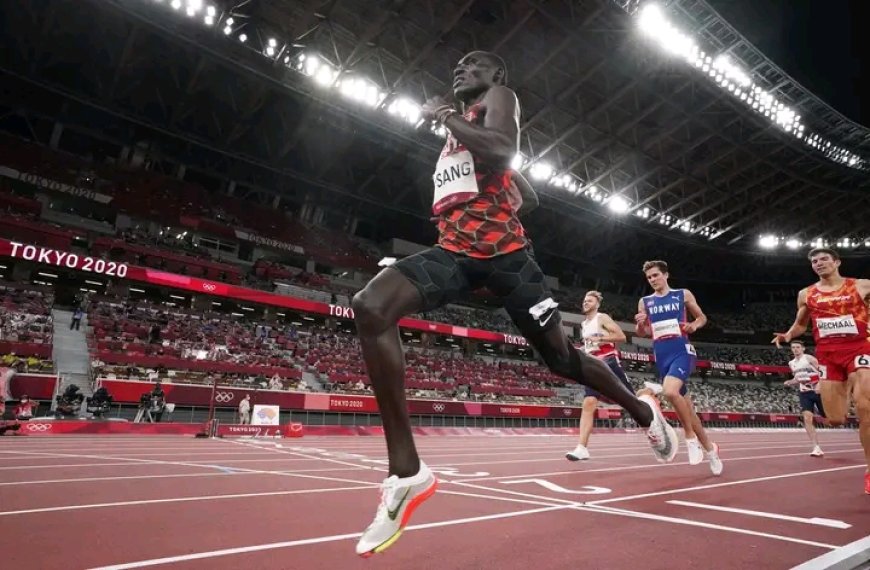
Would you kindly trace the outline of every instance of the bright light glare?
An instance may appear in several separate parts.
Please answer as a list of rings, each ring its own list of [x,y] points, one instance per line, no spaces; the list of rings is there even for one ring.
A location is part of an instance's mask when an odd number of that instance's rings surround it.
[[[765,249],[771,249],[775,248],[778,244],[778,237],[771,235],[764,235],[759,238],[759,246]]]
[[[411,124],[415,124],[421,119],[421,110],[419,105],[409,99],[401,97],[392,102],[387,109],[388,113],[401,117]]]
[[[239,41],[243,43],[246,42],[247,38],[247,35],[243,33],[239,35]]]
[[[537,162],[531,166],[529,173],[532,178],[536,180],[544,180],[548,179],[552,176],[553,172],[553,167],[545,162]]]
[[[630,204],[624,197],[617,195],[611,197],[607,204],[609,209],[613,212],[619,214],[623,214],[628,212],[630,208]]]
[[[797,239],[791,238],[792,239],[788,239],[785,243],[786,247],[793,250],[797,249],[801,246],[801,242]]]
[[[326,65],[321,65],[314,77],[317,83],[323,86],[330,86],[334,81],[336,77],[336,73],[330,66]]]
[[[170,4],[173,9],[178,10],[182,7],[182,3],[181,0],[172,0],[171,4]]]
[[[518,170],[522,167],[524,163],[524,159],[522,155],[518,153],[511,161],[511,168],[514,170]]]

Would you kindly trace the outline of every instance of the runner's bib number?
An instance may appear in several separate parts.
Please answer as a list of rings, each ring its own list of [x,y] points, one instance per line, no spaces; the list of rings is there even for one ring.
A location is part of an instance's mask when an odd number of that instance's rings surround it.
[[[860,355],[856,356],[854,362],[855,368],[870,368],[870,354]]]
[[[681,336],[682,333],[679,321],[676,319],[668,319],[652,323],[653,340],[659,339],[664,337]]]
[[[476,178],[473,158],[469,150],[459,150],[446,155],[442,155],[437,164],[433,179],[434,186],[433,213],[437,215],[446,209],[458,203],[463,202],[479,194],[479,189]]]
[[[858,331],[855,321],[854,316],[850,315],[825,318],[817,318],[816,323],[818,333],[821,338],[836,336],[857,335]]]

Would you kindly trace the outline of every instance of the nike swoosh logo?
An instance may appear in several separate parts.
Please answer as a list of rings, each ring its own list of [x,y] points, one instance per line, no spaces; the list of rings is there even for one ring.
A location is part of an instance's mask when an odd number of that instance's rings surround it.
[[[547,319],[539,320],[540,327],[544,327],[552,317],[555,312],[556,311],[552,311],[546,318]]]
[[[390,520],[395,520],[410,491],[410,487],[406,489],[406,490],[404,495],[399,502],[395,509],[388,509],[387,513]]]

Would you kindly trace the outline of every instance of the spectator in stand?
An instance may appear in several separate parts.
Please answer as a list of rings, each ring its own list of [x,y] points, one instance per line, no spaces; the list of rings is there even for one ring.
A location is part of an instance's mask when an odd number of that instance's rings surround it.
[[[246,394],[243,400],[240,402],[238,410],[239,412],[239,424],[250,424],[251,419],[250,416],[251,408],[250,399],[250,395]]]
[[[84,313],[81,307],[77,307],[73,313],[70,326],[70,330],[80,330],[80,326]]]
[[[19,420],[26,421],[32,419],[34,415],[34,410],[38,408],[39,403],[29,399],[28,395],[22,395],[19,403],[14,410],[15,417]]]
[[[148,334],[148,344],[160,344],[161,330],[160,326],[156,322],[151,325]]]
[[[269,381],[269,390],[283,390],[284,388],[282,379],[277,372]]]

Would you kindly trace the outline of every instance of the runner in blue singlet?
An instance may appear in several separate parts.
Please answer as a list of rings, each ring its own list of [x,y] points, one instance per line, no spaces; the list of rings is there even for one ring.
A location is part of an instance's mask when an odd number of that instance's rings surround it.
[[[695,366],[696,352],[689,340],[689,335],[706,324],[707,319],[690,290],[684,289],[671,289],[668,284],[668,267],[666,262],[658,260],[645,262],[643,271],[654,293],[640,299],[636,319],[636,333],[640,336],[652,336],[656,365],[663,383],[660,390],[669,401],[676,412],[684,429],[690,465],[695,465],[702,462],[706,451],[712,473],[720,476],[723,466],[718,454],[718,445],[709,439],[694,409],[691,397],[687,395],[687,381]],[[693,317],[693,321],[687,322],[687,310]]]

